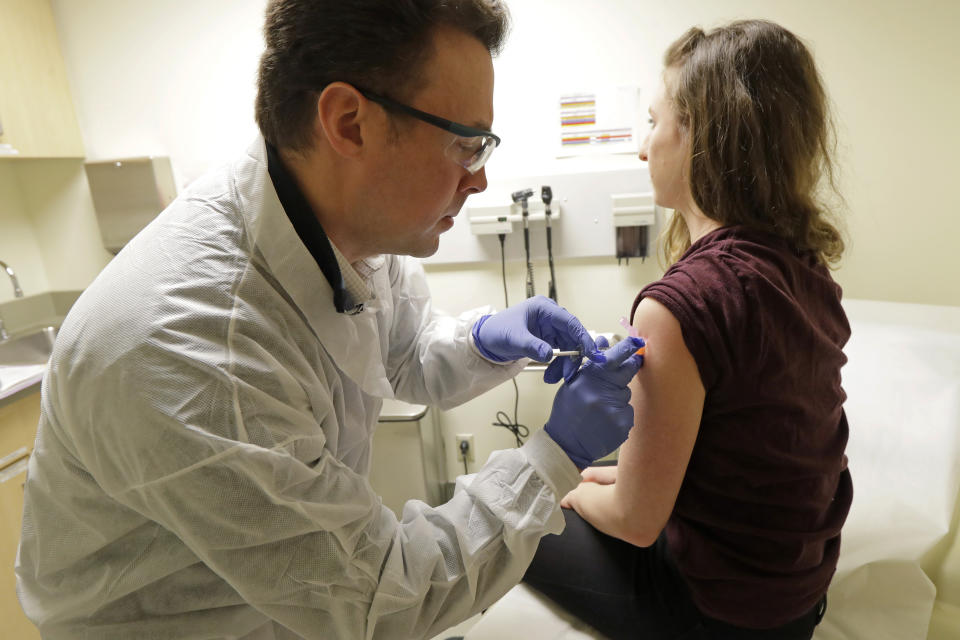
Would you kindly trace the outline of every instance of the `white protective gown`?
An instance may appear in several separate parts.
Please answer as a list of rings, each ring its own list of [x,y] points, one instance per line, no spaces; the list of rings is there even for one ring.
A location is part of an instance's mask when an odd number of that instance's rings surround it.
[[[427,638],[489,605],[520,580],[543,534],[563,530],[558,498],[577,485],[579,474],[561,449],[540,430],[523,448],[495,453],[469,486],[440,508],[408,501],[401,522],[380,501],[367,480],[372,436],[383,397],[450,408],[513,376],[521,365],[497,366],[479,357],[468,341],[475,314],[456,319],[432,311],[424,275],[417,261],[392,255],[372,279],[377,298],[355,317],[335,312],[330,286],[286,217],[267,173],[265,147],[260,139],[243,159],[196,182],[119,254],[77,302],[61,331],[43,386],[42,417],[26,483],[23,534],[16,570],[21,604],[47,639]]]

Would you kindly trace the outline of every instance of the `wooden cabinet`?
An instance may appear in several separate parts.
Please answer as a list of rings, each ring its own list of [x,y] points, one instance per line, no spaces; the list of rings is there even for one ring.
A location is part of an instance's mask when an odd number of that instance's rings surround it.
[[[49,0],[0,0],[0,127],[0,144],[9,145],[20,153],[10,156],[0,153],[0,157],[29,158],[84,157],[83,144],[72,101],[51,7]]]
[[[22,446],[32,451],[40,414],[40,388],[37,384],[36,392],[19,398],[11,403],[0,406],[0,459]]]
[[[32,449],[40,411],[40,396],[39,391],[0,408],[0,484],[0,622],[0,636],[11,639],[26,640],[40,639],[39,633],[22,611],[16,596],[14,566],[20,536],[23,502],[23,485],[25,480],[27,456]]]

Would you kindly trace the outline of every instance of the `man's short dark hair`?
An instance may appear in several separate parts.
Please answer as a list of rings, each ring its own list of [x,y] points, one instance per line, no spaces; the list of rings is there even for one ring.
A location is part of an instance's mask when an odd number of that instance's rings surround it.
[[[509,25],[509,15],[505,5],[497,0],[271,0],[267,8],[264,30],[266,46],[260,62],[255,117],[263,137],[275,147],[299,151],[311,148],[317,95],[331,82],[343,81],[402,101],[417,91],[421,70],[430,54],[430,41],[435,28],[448,26],[475,37],[494,55],[502,48]]]

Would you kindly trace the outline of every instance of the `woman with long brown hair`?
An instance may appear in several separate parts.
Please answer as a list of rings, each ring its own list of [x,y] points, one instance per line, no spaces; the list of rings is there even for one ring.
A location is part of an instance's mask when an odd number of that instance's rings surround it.
[[[810,52],[796,36],[773,22],[740,21],[709,31],[692,28],[668,48],[661,85],[650,106],[651,130],[639,154],[648,165],[657,204],[675,210],[663,238],[663,253],[671,265],[661,279],[642,289],[632,306],[632,323],[647,341],[645,372],[631,383],[635,425],[614,466],[586,468],[581,485],[565,498],[567,527],[562,535],[544,537],[525,581],[612,638],[810,638],[826,607],[826,592],[836,566],[842,528],[853,497],[845,450],[847,431],[840,375],[849,328],[829,266],[839,261],[845,245],[821,196],[836,192],[832,165],[833,136],[826,96]]]

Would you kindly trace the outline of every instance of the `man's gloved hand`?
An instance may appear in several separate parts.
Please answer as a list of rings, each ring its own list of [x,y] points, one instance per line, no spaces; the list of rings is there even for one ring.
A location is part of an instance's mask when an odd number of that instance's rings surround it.
[[[633,410],[629,403],[630,391],[626,386],[643,365],[644,356],[636,354],[637,349],[645,345],[642,338],[628,337],[605,352],[607,363],[587,362],[573,379],[565,383],[557,392],[550,417],[544,429],[566,453],[580,470],[618,448],[626,439],[633,424]],[[596,341],[600,348],[606,347],[606,340],[602,336]]]
[[[578,319],[552,300],[543,296],[535,296],[495,314],[481,317],[475,324],[472,331],[475,344],[484,356],[495,361],[504,362],[527,357],[542,363],[552,359],[552,347],[566,350],[581,349],[584,356],[595,362],[605,362],[605,356],[598,350],[594,341]],[[561,378],[568,379],[580,368],[581,359],[564,356],[551,363],[544,374],[544,380],[549,383],[558,382]]]

